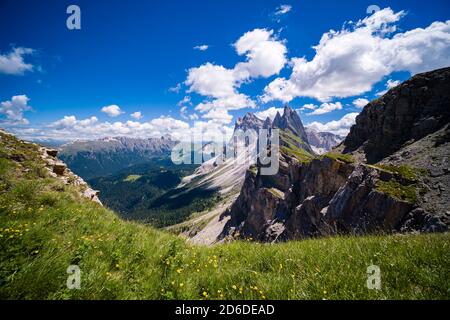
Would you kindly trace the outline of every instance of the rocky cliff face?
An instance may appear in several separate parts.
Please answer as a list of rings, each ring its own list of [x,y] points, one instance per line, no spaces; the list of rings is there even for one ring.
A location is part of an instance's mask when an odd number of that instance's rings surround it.
[[[5,154],[0,154],[0,158],[6,158],[15,161],[19,167],[25,167],[21,164],[26,160],[32,162],[45,172],[43,177],[51,177],[56,178],[62,181],[64,185],[73,186],[79,192],[80,196],[88,199],[102,205],[102,204],[98,197],[99,192],[93,189],[81,178],[68,169],[66,164],[57,158],[58,150],[44,147],[37,144],[21,140],[3,130],[0,129],[0,143],[3,149],[9,151]],[[22,169],[24,173],[28,172],[31,169],[26,167]],[[20,147],[20,151],[16,150]]]
[[[226,214],[231,217],[219,238],[252,238],[261,241],[275,241],[341,234],[362,234],[384,232],[432,232],[447,231],[450,224],[449,199],[446,191],[450,187],[448,161],[450,154],[449,112],[450,108],[450,69],[444,69],[416,76],[367,106],[362,112],[346,140],[333,152],[319,157],[309,158],[281,149],[279,174],[272,176],[261,176],[257,165],[248,171],[239,197]]]
[[[344,141],[344,152],[363,151],[368,163],[376,163],[403,147],[405,143],[409,143],[420,140],[426,136],[439,130],[450,121],[450,67],[431,72],[420,74],[391,90],[384,96],[368,104],[356,119],[356,123]]]

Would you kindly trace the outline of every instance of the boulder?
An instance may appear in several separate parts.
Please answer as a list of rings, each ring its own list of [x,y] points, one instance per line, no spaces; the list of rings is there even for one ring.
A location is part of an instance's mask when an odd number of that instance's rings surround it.
[[[58,152],[58,150],[54,149],[46,148],[45,151],[46,154],[51,157],[55,158],[57,156]]]
[[[56,162],[53,166],[53,172],[60,176],[64,175],[65,172],[67,168],[67,165],[65,163],[61,162]]]

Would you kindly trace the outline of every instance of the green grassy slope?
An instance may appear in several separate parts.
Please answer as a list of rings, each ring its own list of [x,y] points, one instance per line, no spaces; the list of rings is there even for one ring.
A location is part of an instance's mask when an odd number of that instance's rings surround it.
[[[79,198],[76,188],[62,185],[58,179],[47,178],[38,161],[32,161],[36,154],[35,149],[1,136],[0,145],[0,299],[324,299],[426,299],[450,299],[450,234],[365,237],[340,237],[272,245],[238,242],[208,248],[191,246],[174,236],[134,222],[125,222],[114,213],[92,202]],[[366,289],[367,267],[373,264],[380,265],[382,274],[382,291],[375,291]],[[81,290],[66,289],[68,265],[78,265],[81,269]],[[21,147],[20,154],[26,155],[18,163],[14,155]]]

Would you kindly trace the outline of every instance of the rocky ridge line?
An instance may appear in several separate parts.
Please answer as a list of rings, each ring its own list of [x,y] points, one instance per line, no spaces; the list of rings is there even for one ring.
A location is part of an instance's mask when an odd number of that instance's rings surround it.
[[[99,204],[102,205],[101,201],[99,199],[99,191],[92,189],[82,178],[75,174],[68,168],[66,164],[57,158],[58,150],[44,147],[39,147],[40,155],[46,166],[45,167],[51,177],[57,178],[61,180],[66,185],[73,185],[79,188],[81,196]]]
[[[448,231],[450,224],[449,200],[444,191],[450,187],[448,160],[450,156],[449,112],[450,108],[450,67],[416,76],[365,107],[345,141],[334,152],[308,160],[282,151],[280,157],[280,170],[276,176],[261,176],[259,166],[247,171],[245,180],[238,199],[225,214],[230,218],[221,235],[220,239],[251,238],[266,242],[343,234],[357,234],[407,232],[437,232]]]

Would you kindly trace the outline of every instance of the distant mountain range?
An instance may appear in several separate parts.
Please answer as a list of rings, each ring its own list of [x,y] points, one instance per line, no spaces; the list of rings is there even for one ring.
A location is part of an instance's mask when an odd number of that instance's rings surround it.
[[[171,151],[177,142],[168,137],[141,139],[137,138],[119,137],[111,137],[102,139],[87,141],[77,141],[66,144],[60,147],[60,158],[77,174],[86,179],[105,176],[115,173],[123,169],[137,164],[141,164],[159,157],[165,158],[170,156]]]
[[[321,155],[331,150],[342,142],[345,138],[344,136],[340,136],[329,132],[320,132],[308,127],[307,126],[306,131],[308,141],[314,153]]]

